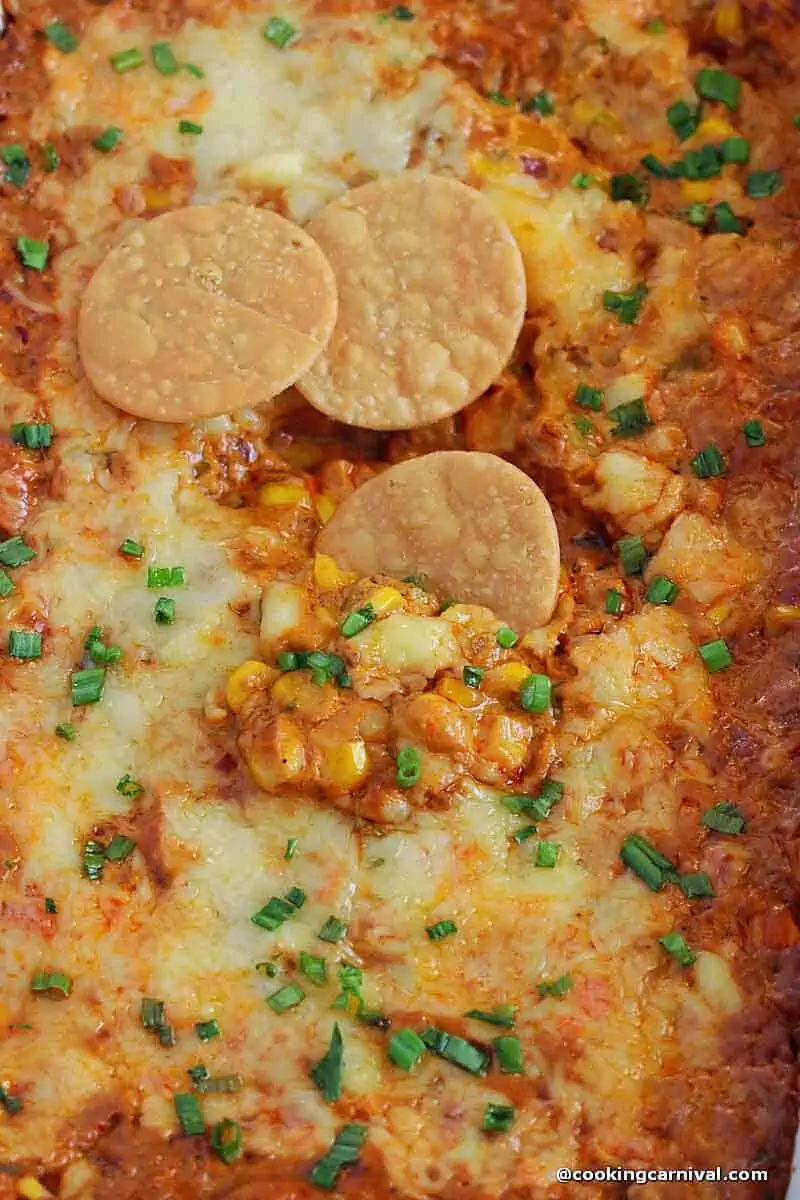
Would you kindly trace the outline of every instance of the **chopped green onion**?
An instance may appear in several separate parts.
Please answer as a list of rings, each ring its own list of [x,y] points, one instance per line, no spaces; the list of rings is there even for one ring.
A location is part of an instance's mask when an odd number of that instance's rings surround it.
[[[650,603],[658,605],[672,605],[680,592],[679,586],[665,576],[657,575],[652,578],[648,584],[645,593],[645,600]]]
[[[486,1107],[483,1119],[482,1128],[485,1132],[506,1132],[512,1127],[515,1117],[515,1106],[489,1102]]]
[[[516,1006],[507,1004],[496,1006],[493,1010],[489,1011],[474,1009],[468,1010],[464,1015],[469,1018],[495,1026],[506,1028],[513,1028],[516,1014]]]
[[[284,986],[267,998],[267,1003],[276,1014],[280,1015],[299,1005],[305,998],[305,994],[301,987],[295,983],[290,983]]]
[[[636,436],[653,423],[646,409],[644,398],[640,397],[618,405],[608,412],[609,418],[616,424],[612,435],[616,437]]]
[[[136,845],[135,841],[128,837],[118,834],[114,834],[109,844],[104,853],[107,860],[112,861],[122,861],[134,850]]]
[[[727,202],[721,202],[713,206],[711,213],[711,222],[712,232],[720,234],[745,234],[747,227],[746,221],[736,215]]]
[[[419,1063],[426,1051],[425,1044],[415,1031],[408,1028],[400,1029],[391,1037],[387,1046],[387,1053],[390,1060],[401,1069],[408,1072],[412,1071]]]
[[[17,240],[17,251],[24,266],[39,271],[43,270],[47,263],[49,255],[49,245],[47,241],[38,240],[27,236],[19,236]]]
[[[171,47],[168,42],[160,42],[150,45],[150,51],[152,60],[154,66],[158,72],[164,75],[169,75],[177,73],[178,69],[178,64]]]
[[[298,845],[298,839],[295,837],[291,837],[287,839],[287,843],[283,858],[286,861],[291,861],[294,857],[297,851]]]
[[[138,559],[142,558],[144,553],[144,547],[136,541],[127,537],[119,547],[119,553],[126,557]]]
[[[57,914],[57,907],[55,901],[49,897],[45,897],[44,902],[44,908],[46,913],[51,914]]]
[[[188,72],[198,79],[202,79],[205,78],[205,72],[200,67],[193,63],[187,62],[182,64],[182,69]]]
[[[327,979],[327,965],[326,961],[323,957],[314,955],[302,950],[299,956],[299,966],[301,971],[313,982],[318,985],[324,985]]]
[[[746,185],[747,195],[753,198],[768,198],[776,194],[783,186],[783,178],[781,172],[777,170],[763,170],[751,173],[748,177]]]
[[[336,1186],[340,1174],[343,1168],[358,1161],[361,1148],[367,1135],[368,1127],[362,1124],[351,1123],[343,1126],[336,1135],[333,1144],[327,1152],[311,1169],[310,1176],[312,1183],[327,1190],[333,1190]]]
[[[12,579],[4,570],[0,569],[0,598],[6,598],[14,589],[14,585]]]
[[[71,677],[71,701],[74,706],[82,706],[87,704],[99,702],[103,695],[105,680],[105,670],[101,667],[75,671]]]
[[[558,998],[567,994],[574,987],[574,980],[568,975],[563,975],[554,980],[544,981],[538,985],[537,989],[539,994],[543,997],[553,997]]]
[[[655,18],[648,22],[644,29],[649,34],[658,36],[664,34],[666,31],[666,26],[664,21],[660,18]]]
[[[457,932],[457,926],[455,922],[450,919],[446,919],[435,923],[435,924],[426,928],[426,932],[431,941],[438,941]]]
[[[307,898],[305,892],[300,888],[294,885],[286,894],[286,900],[292,905],[294,909],[300,909],[305,903]]]
[[[713,898],[716,894],[711,880],[705,872],[697,872],[680,876],[678,883],[681,890],[687,899]]]
[[[502,625],[498,628],[495,635],[497,644],[504,649],[511,649],[519,640],[518,634],[507,626]]]
[[[117,782],[114,789],[121,795],[127,798],[134,798],[143,793],[145,789],[141,783],[128,773],[125,773]]]
[[[51,173],[57,170],[60,163],[60,158],[54,146],[50,142],[42,143],[41,152],[44,169],[47,173]]]
[[[210,1137],[210,1143],[214,1152],[223,1163],[229,1165],[241,1154],[242,1140],[241,1128],[238,1123],[228,1118],[224,1118],[213,1127]]]
[[[493,1040],[493,1045],[497,1058],[500,1071],[505,1074],[524,1074],[524,1058],[520,1041],[515,1035],[504,1035]]]
[[[205,1133],[205,1124],[197,1097],[191,1093],[176,1093],[174,1097],[174,1107],[182,1130],[185,1135],[195,1136]]]
[[[280,49],[286,48],[298,35],[298,31],[287,21],[280,17],[271,17],[263,31],[263,36],[272,44]]]
[[[715,673],[730,667],[734,661],[729,648],[724,639],[716,639],[698,646],[699,653],[710,673]]]
[[[363,1012],[364,1002],[361,992],[363,980],[363,974],[360,968],[350,963],[340,963],[337,972],[340,984],[342,990],[335,1000],[332,1007],[350,1012],[354,1009],[359,1013]]]
[[[525,711],[538,713],[547,711],[551,704],[552,692],[551,680],[548,676],[540,674],[529,674],[521,685],[519,695],[519,703]]]
[[[570,186],[577,190],[586,190],[591,187],[595,180],[594,176],[586,172],[577,172],[572,177],[570,181]]]
[[[97,137],[93,140],[92,145],[98,150],[104,153],[108,153],[115,149],[122,139],[123,134],[121,128],[114,126],[109,126]]]
[[[520,828],[515,831],[512,836],[515,843],[522,844],[537,832],[537,827],[534,825],[528,825]]]
[[[109,60],[113,68],[117,73],[121,74],[140,67],[144,65],[144,57],[138,48],[130,48],[111,55]]]
[[[279,968],[275,962],[271,961],[264,961],[256,963],[255,968],[258,972],[264,974],[270,978],[274,978],[277,976]]]
[[[631,834],[624,839],[620,852],[620,856],[624,864],[628,867],[653,891],[659,891],[667,881],[676,881],[678,876],[673,863],[659,852],[653,845],[640,835]]]
[[[489,1055],[483,1050],[457,1035],[450,1034],[430,1026],[422,1032],[421,1039],[431,1052],[474,1075],[484,1076],[489,1064]]]
[[[141,1002],[140,1018],[142,1026],[147,1030],[156,1031],[160,1029],[165,1023],[165,1006],[162,1000],[146,997]]]
[[[680,99],[668,108],[666,114],[667,120],[673,131],[680,141],[685,141],[695,133],[700,122],[702,114],[702,105],[692,106]]]
[[[638,206],[645,207],[649,198],[649,188],[646,182],[640,179],[636,175],[629,173],[613,174],[610,180],[610,196],[614,202],[629,201]]]
[[[414,19],[415,15],[411,9],[405,5],[399,5],[394,8],[392,15],[395,20],[402,21],[410,21]]]
[[[674,178],[678,177],[682,169],[680,164],[668,164],[662,163],[654,154],[645,154],[640,161],[641,165],[651,174],[657,178]]]
[[[18,567],[32,561],[36,556],[36,552],[25,543],[23,536],[16,536],[0,543],[0,565],[12,568]]]
[[[209,1079],[209,1074],[207,1069],[204,1064],[198,1064],[193,1067],[189,1068],[187,1072],[192,1080],[193,1084],[197,1086],[203,1081]]]
[[[506,107],[510,107],[514,104],[512,100],[501,92],[497,91],[491,91],[486,94],[486,98],[493,103]]]
[[[186,572],[183,566],[166,567],[156,566],[149,566],[147,576],[147,588],[160,589],[181,586],[186,584]]]
[[[620,559],[623,570],[626,575],[640,574],[647,560],[647,552],[644,546],[642,539],[639,535],[630,535],[621,539],[617,544]]]
[[[221,1035],[221,1029],[216,1019],[211,1019],[207,1021],[195,1023],[195,1031],[198,1037],[201,1041],[206,1042]]]
[[[22,445],[31,450],[47,449],[52,445],[53,425],[46,423],[33,423],[21,422],[12,424],[11,431],[12,440],[16,443]]]
[[[296,908],[290,901],[273,896],[264,907],[251,916],[252,923],[271,932],[275,931],[288,919],[295,914]]]
[[[35,993],[57,991],[61,993],[65,998],[71,994],[74,984],[69,976],[59,971],[49,972],[38,970],[33,975],[31,981],[31,991]]]
[[[629,325],[636,323],[649,290],[645,284],[640,282],[627,291],[617,291],[607,290],[603,292],[603,307],[609,312],[615,314],[620,324]]]
[[[695,475],[699,478],[709,478],[723,475],[726,469],[724,460],[717,446],[710,442],[691,460],[690,465]]]
[[[197,1091],[204,1094],[215,1093],[234,1093],[242,1090],[244,1083],[241,1074],[235,1074],[211,1077],[206,1073],[202,1078],[198,1079],[195,1085]]]
[[[29,176],[31,164],[24,149],[20,143],[14,143],[0,148],[0,158],[7,168],[3,176],[3,181],[11,184],[15,187],[20,188],[24,185]]]
[[[607,590],[605,605],[605,612],[612,615],[618,615],[622,611],[623,601],[623,595],[618,589],[612,588]]]
[[[203,125],[186,119],[179,120],[178,129],[179,133],[185,135],[199,135],[203,133]]]
[[[89,880],[99,881],[102,877],[106,859],[105,849],[101,843],[94,839],[88,839],[83,846],[82,861],[83,872]]]
[[[20,660],[32,660],[40,658],[42,653],[42,638],[41,633],[34,631],[26,631],[10,630],[8,637],[8,653],[10,657]]]
[[[350,638],[362,632],[366,627],[378,618],[371,604],[366,605],[348,614],[340,625],[340,633],[346,638]]]
[[[696,181],[704,181],[718,177],[721,173],[723,162],[720,151],[715,146],[707,145],[698,149],[687,151],[681,163],[674,165],[687,180]]]
[[[798,114],[793,117],[793,124],[796,128],[800,129],[800,114]]]
[[[595,428],[591,420],[582,414],[578,414],[573,417],[573,424],[578,433],[585,437],[589,437],[595,432]]]
[[[63,53],[70,53],[75,51],[79,43],[75,33],[60,21],[53,21],[44,27],[44,34],[48,41],[57,49]]]
[[[733,111],[737,108],[741,91],[741,81],[736,77],[723,70],[714,68],[703,68],[699,73],[695,82],[695,89],[698,95],[704,99],[721,102]]]
[[[545,90],[541,90],[533,95],[530,99],[524,102],[520,108],[523,113],[533,112],[540,116],[549,116],[554,114],[555,110],[555,104],[551,94]]]
[[[331,1103],[339,1099],[341,1094],[341,1083],[343,1056],[343,1040],[338,1023],[334,1023],[330,1044],[325,1054],[311,1069],[309,1073],[312,1080],[317,1086],[326,1102]]]
[[[396,782],[399,787],[405,789],[412,787],[418,782],[421,776],[421,757],[419,751],[414,747],[406,746],[399,751],[396,758]]]
[[[13,1116],[18,1114],[23,1108],[23,1103],[20,1097],[13,1095],[4,1087],[0,1087],[0,1107],[2,1107],[8,1116]]]
[[[696,956],[690,948],[681,934],[677,932],[671,932],[658,939],[660,944],[675,960],[680,966],[685,967],[691,966],[696,961]]]
[[[742,833],[746,826],[746,819],[739,809],[731,802],[724,801],[716,804],[705,811],[701,819],[702,825],[716,832],[727,834],[738,835]]]
[[[756,419],[750,419],[745,421],[742,428],[746,443],[749,448],[757,448],[766,445],[766,437],[760,421]]]
[[[560,844],[545,841],[541,841],[537,846],[535,862],[534,865],[539,868],[555,868],[561,848]]]
[[[737,136],[727,137],[721,144],[719,148],[722,158],[725,163],[748,163],[750,155],[750,144],[745,138]]]
[[[162,596],[157,599],[154,607],[153,614],[155,623],[159,625],[170,626],[175,623],[176,615],[176,603],[174,599]]]
[[[462,673],[463,682],[468,686],[475,688],[480,687],[484,677],[484,671],[480,668],[472,666],[464,666]]]
[[[597,412],[602,411],[604,396],[604,392],[602,389],[593,387],[581,382],[577,388],[574,397],[574,402],[581,407]]]
[[[704,227],[708,218],[708,206],[701,203],[694,203],[689,206],[685,213],[687,223],[695,227]]]
[[[174,1027],[169,1024],[164,1024],[158,1029],[157,1033],[159,1041],[162,1046],[167,1048],[175,1046],[177,1039]]]
[[[316,936],[321,940],[331,943],[339,942],[345,935],[347,931],[347,924],[334,916],[329,916],[326,920],[323,926]]]

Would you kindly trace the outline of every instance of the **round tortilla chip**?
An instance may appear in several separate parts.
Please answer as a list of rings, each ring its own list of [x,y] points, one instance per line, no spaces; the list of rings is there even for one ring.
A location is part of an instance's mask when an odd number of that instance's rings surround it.
[[[89,382],[107,401],[133,415],[162,421],[181,422],[208,417],[267,400],[287,388],[314,363],[332,333],[338,309],[335,276],[323,252],[305,231],[270,210],[231,203],[212,206],[192,206],[167,213],[134,229],[104,258],[85,291],[78,321],[78,346]]]
[[[524,318],[526,298],[525,272],[520,251],[508,227],[479,192],[451,178],[410,173],[368,184],[348,192],[316,214],[307,227],[333,264],[339,292],[339,315],[329,347],[297,385],[309,402],[328,416],[350,425],[379,430],[407,429],[437,421],[464,408],[493,382],[511,357]]]
[[[422,456],[397,464],[362,485],[336,511],[318,538],[318,551],[333,557],[341,568],[367,575],[384,572],[401,578],[409,574],[422,575],[443,596],[460,602],[486,605],[518,632],[541,626],[551,618],[559,589],[560,555],[557,528],[546,496],[522,471],[497,456],[481,452],[445,451]]]

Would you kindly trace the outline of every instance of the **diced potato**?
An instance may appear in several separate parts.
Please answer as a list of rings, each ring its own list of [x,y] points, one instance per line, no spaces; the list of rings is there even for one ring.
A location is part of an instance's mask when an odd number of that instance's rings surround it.
[[[418,674],[431,678],[439,671],[454,664],[458,660],[460,653],[451,625],[442,619],[403,613],[394,613],[383,620],[372,623],[360,634],[350,640],[350,646],[358,652],[361,665],[374,668],[391,675]]]
[[[264,590],[262,597],[260,636],[262,650],[269,655],[274,654],[285,642],[289,633],[301,623],[304,613],[305,595],[302,589],[294,584],[282,581],[273,581]]]
[[[587,505],[594,510],[610,515],[624,532],[642,535],[663,525],[679,512],[683,502],[685,484],[681,478],[660,464],[626,450],[615,450],[602,453],[596,461],[595,474],[596,489],[586,499]]]
[[[729,964],[718,954],[705,951],[700,951],[694,965],[694,976],[695,984],[702,997],[711,1008],[720,1013],[728,1014],[738,1011],[741,1007],[742,1001],[738,987],[734,980]]]
[[[282,714],[274,719],[263,733],[247,741],[242,748],[249,768],[258,786],[268,791],[274,791],[282,785],[295,779],[304,771],[306,764],[305,746],[299,728],[289,717]]]
[[[675,582],[696,601],[705,605],[716,603],[757,580],[762,572],[758,556],[743,547],[730,533],[725,525],[714,523],[699,513],[684,513],[677,517],[667,532],[656,554],[649,564],[647,575],[664,575]]]
[[[533,735],[531,724],[526,718],[499,713],[487,718],[482,743],[482,753],[506,771],[513,772],[524,766],[528,755]]]

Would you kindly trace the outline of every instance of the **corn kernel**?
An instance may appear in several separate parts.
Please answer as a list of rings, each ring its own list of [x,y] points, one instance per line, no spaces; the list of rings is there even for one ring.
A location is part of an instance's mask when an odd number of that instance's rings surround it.
[[[489,723],[482,749],[484,755],[507,771],[516,771],[523,766],[527,758],[532,737],[532,730],[528,721],[502,714],[496,714]]]
[[[502,699],[516,696],[522,683],[531,672],[527,665],[519,661],[512,661],[491,669],[486,673],[483,683],[483,690],[495,698]]]
[[[169,191],[154,187],[145,187],[143,190],[144,199],[148,210],[155,211],[165,210],[169,208],[173,207],[173,202]]]
[[[681,182],[682,194],[687,201],[691,203],[707,203],[711,198],[713,189],[710,181],[700,180],[685,180]]]
[[[317,553],[314,558],[313,573],[314,582],[321,590],[330,591],[350,583],[356,578],[355,574],[340,569],[333,558],[327,555]]]
[[[707,614],[710,620],[716,624],[720,624],[730,615],[731,609],[731,604],[726,601],[722,601],[709,609]]]
[[[318,747],[320,754],[319,779],[323,785],[333,787],[336,791],[344,793],[350,791],[362,783],[366,776],[368,767],[368,757],[365,743],[360,739],[348,741],[324,743]]]
[[[48,1190],[36,1179],[32,1176],[24,1176],[17,1184],[17,1194],[25,1200],[46,1200],[54,1195]]]
[[[238,713],[254,690],[267,684],[271,678],[275,674],[274,670],[261,661],[253,660],[248,660],[235,669],[228,678],[226,685],[226,699],[228,706],[234,713]]]
[[[722,0],[717,5],[714,15],[714,25],[716,33],[723,38],[731,38],[737,36],[742,31],[742,15],[740,5],[737,0]]]
[[[710,116],[703,120],[698,127],[695,133],[695,137],[699,140],[711,138],[726,137],[734,135],[736,131],[732,125],[722,117],[716,116]]]
[[[272,483],[264,486],[259,493],[259,503],[266,507],[276,507],[300,505],[309,506],[311,499],[308,490],[300,484]]]
[[[389,586],[383,586],[372,592],[366,601],[378,616],[386,615],[403,607],[403,596],[397,589]]]
[[[314,498],[314,505],[318,518],[324,525],[330,520],[336,510],[336,505],[332,497],[326,493],[319,493]]]
[[[478,707],[484,699],[479,691],[452,677],[446,677],[440,681],[436,690],[444,697],[462,707],[469,708]]]
[[[770,607],[766,610],[764,620],[766,632],[771,635],[775,634],[794,624],[800,624],[800,605],[776,605]]]

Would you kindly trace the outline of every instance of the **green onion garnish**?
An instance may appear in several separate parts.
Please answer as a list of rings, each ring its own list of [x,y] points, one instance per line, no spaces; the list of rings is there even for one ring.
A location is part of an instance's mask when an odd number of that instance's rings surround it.
[[[312,1168],[310,1174],[311,1181],[317,1186],[332,1191],[336,1186],[340,1174],[343,1168],[358,1161],[361,1148],[367,1135],[368,1127],[362,1124],[350,1123],[342,1127],[337,1134],[331,1147],[327,1152]]]
[[[193,63],[187,62],[182,64],[181,65],[183,70],[185,70],[191,74],[197,79],[201,79],[205,78],[205,72],[200,67]]]
[[[181,586],[186,584],[186,572],[183,566],[166,567],[158,566],[149,566],[147,576],[147,588],[160,589]]]
[[[143,793],[145,789],[141,783],[128,773],[125,773],[117,782],[114,789],[121,795],[127,798],[134,798]]]
[[[50,897],[45,897],[44,902],[44,908],[46,913],[51,914],[57,914],[57,907],[55,901]]]
[[[610,180],[610,195],[612,200],[617,202],[624,201],[629,201],[638,206],[645,207],[649,198],[649,188],[646,182],[631,173],[613,174]]]
[[[645,284],[641,282],[627,291],[619,291],[607,290],[603,292],[603,306],[605,310],[616,315],[619,324],[629,325],[634,324],[637,320],[649,290]]]
[[[26,544],[22,536],[16,536],[0,543],[0,565],[12,568],[18,567],[32,561],[36,556],[36,552]]]
[[[486,93],[486,98],[493,103],[506,107],[512,107],[514,101],[500,91],[490,91]]]
[[[431,941],[438,941],[457,932],[457,926],[455,922],[450,919],[446,919],[435,923],[435,924],[426,928],[426,932]]]
[[[647,560],[647,553],[641,537],[637,535],[631,535],[621,539],[617,544],[617,548],[623,570],[626,575],[640,574]]]
[[[94,839],[89,839],[84,844],[82,855],[82,864],[83,872],[88,879],[98,882],[102,877],[106,859],[105,849],[101,843]]]
[[[768,198],[776,194],[783,186],[783,178],[781,172],[777,170],[762,170],[750,174],[747,179],[746,188],[747,194],[752,198]]]
[[[486,1132],[506,1132],[512,1127],[515,1117],[515,1106],[488,1102],[483,1117],[482,1129]]]
[[[134,840],[121,834],[114,834],[109,844],[104,851],[106,859],[110,861],[121,861],[130,855],[135,848],[136,844]]]
[[[612,615],[618,615],[622,611],[623,601],[623,595],[618,589],[612,588],[607,590],[605,605],[605,612]]]
[[[533,95],[520,106],[523,113],[533,112],[540,116],[549,116],[554,114],[555,110],[555,104],[551,94],[545,90],[541,90]]]
[[[74,672],[71,677],[71,698],[73,706],[82,706],[87,704],[99,702],[103,695],[106,673],[102,667],[81,670]]]
[[[659,852],[656,848],[643,837],[637,834],[631,834],[624,839],[620,852],[620,856],[624,864],[632,870],[653,891],[659,891],[667,881],[677,881],[678,875],[673,863]]]
[[[408,1028],[400,1029],[391,1037],[387,1046],[387,1053],[390,1060],[401,1069],[408,1072],[414,1069],[425,1054],[426,1048],[425,1044],[415,1031]]]
[[[63,53],[70,53],[75,51],[79,44],[77,36],[65,25],[59,21],[53,21],[44,27],[44,35],[53,46]]]
[[[484,671],[480,668],[472,666],[464,666],[462,673],[462,678],[464,683],[468,686],[475,688],[480,687],[484,677]]]
[[[350,638],[360,633],[370,624],[378,618],[371,604],[367,604],[352,612],[345,617],[340,626],[342,637]]]
[[[31,164],[23,147],[18,142],[0,148],[0,158],[6,167],[2,180],[17,188],[21,188],[29,178]]]
[[[73,983],[70,977],[64,973],[57,971],[49,972],[38,970],[33,975],[31,981],[31,991],[35,993],[58,991],[66,998],[72,993]]]
[[[361,991],[363,979],[363,973],[359,967],[349,963],[341,963],[338,967],[337,972],[340,984],[342,990],[335,1000],[332,1007],[350,1012],[354,1010],[360,1014],[364,1007],[364,1000]]]
[[[338,1023],[334,1023],[330,1044],[325,1054],[310,1070],[310,1077],[317,1086],[326,1102],[331,1103],[339,1099],[341,1092],[341,1083],[343,1056],[343,1040]]]
[[[495,635],[497,644],[504,649],[511,649],[519,640],[518,634],[507,626],[500,626],[497,630]]]
[[[681,100],[676,102],[667,109],[666,115],[668,123],[680,141],[685,141],[694,134],[701,120],[702,110],[700,105],[692,106]]]
[[[570,186],[577,190],[586,190],[591,187],[595,180],[594,176],[586,172],[576,172],[570,180]]]
[[[695,89],[698,95],[704,99],[721,102],[733,111],[737,108],[741,90],[741,81],[736,77],[723,70],[714,68],[703,68],[699,73],[695,82]]]
[[[510,1029],[514,1027],[516,1011],[516,1006],[509,1004],[497,1005],[493,1010],[489,1011],[474,1009],[468,1010],[464,1015],[469,1018],[483,1022],[491,1025]]]
[[[649,21],[645,27],[645,31],[650,34],[655,36],[662,35],[666,32],[666,23],[660,18],[656,18]]]
[[[0,569],[0,598],[6,598],[14,589],[14,585],[12,579],[4,570]]]
[[[263,974],[270,978],[274,978],[277,976],[279,968],[275,962],[271,961],[264,961],[256,963],[255,968],[258,972]]]
[[[277,930],[286,920],[295,915],[296,907],[287,899],[282,899],[278,897],[272,897],[264,907],[251,916],[251,922],[271,932]]]
[[[339,942],[345,935],[347,931],[347,924],[334,916],[329,916],[326,920],[323,926],[316,936],[321,940],[331,943]]]
[[[176,615],[176,603],[174,599],[169,597],[159,597],[154,605],[153,616],[156,624],[164,626],[170,626],[175,623]]]
[[[514,1035],[504,1035],[493,1040],[493,1045],[497,1058],[500,1071],[505,1074],[524,1074],[524,1058],[520,1040]]]
[[[559,844],[546,841],[542,841],[537,845],[535,861],[534,865],[539,868],[553,868],[556,866],[561,847]]]
[[[552,690],[551,681],[548,676],[540,674],[529,674],[520,686],[519,701],[522,708],[527,711],[539,713],[547,711],[551,704]]]
[[[738,136],[727,137],[721,144],[719,148],[723,161],[730,164],[735,163],[739,164],[748,162],[750,155],[750,144],[745,138]]]
[[[244,1083],[241,1074],[235,1074],[212,1077],[206,1072],[204,1076],[196,1080],[195,1085],[197,1091],[204,1094],[215,1093],[234,1093],[242,1090]]]
[[[327,979],[327,965],[326,961],[323,957],[314,955],[302,950],[299,956],[299,968],[311,981],[318,985],[324,985]]]
[[[49,245],[47,241],[38,240],[27,236],[18,236],[16,245],[19,256],[24,266],[39,271],[43,270],[47,263],[49,255]]]
[[[280,49],[286,48],[298,35],[298,31],[287,21],[280,17],[271,17],[263,31],[263,36],[272,44]]]
[[[561,997],[567,994],[574,986],[574,982],[570,975],[563,975],[554,980],[544,981],[538,985],[537,989],[539,994],[543,997]]]
[[[671,932],[658,939],[660,944],[675,960],[680,966],[685,967],[691,966],[696,961],[696,955],[689,947],[680,932]]]
[[[47,423],[35,423],[21,422],[12,424],[11,431],[12,440],[16,443],[22,445],[31,450],[37,450],[49,448],[52,444],[53,426]]]
[[[283,856],[285,861],[291,861],[294,857],[297,851],[298,845],[298,839],[295,837],[291,837],[287,839],[286,849]]]
[[[611,435],[618,437],[636,436],[653,423],[646,409],[644,398],[640,397],[618,405],[609,411],[608,417],[616,424]]]
[[[206,1042],[221,1035],[221,1029],[216,1019],[211,1019],[207,1021],[195,1023],[195,1031],[198,1037],[201,1041]]]
[[[8,652],[10,657],[20,660],[32,660],[40,658],[42,653],[42,638],[41,633],[34,631],[26,631],[10,630],[8,637]]]
[[[515,831],[512,836],[515,843],[519,845],[525,842],[537,832],[537,828],[536,825],[528,825],[520,828]]]
[[[676,178],[680,173],[681,168],[679,164],[668,164],[662,163],[654,154],[645,154],[640,161],[641,165],[652,175],[657,178]]]
[[[182,1130],[185,1135],[193,1136],[202,1135],[205,1131],[205,1124],[199,1102],[193,1093],[176,1093],[174,1097],[174,1107]]]
[[[658,605],[672,605],[680,592],[679,586],[665,576],[657,575],[652,578],[648,584],[645,593],[645,600],[650,603]]]
[[[738,835],[742,833],[746,826],[746,819],[739,809],[731,802],[724,801],[716,804],[705,811],[701,819],[701,824],[716,832],[725,834]]]
[[[715,673],[730,667],[734,661],[729,648],[724,639],[716,639],[698,646],[698,651],[710,673]]]
[[[294,885],[286,894],[286,900],[296,909],[302,908],[307,898],[305,892],[300,888]]]
[[[60,158],[54,146],[50,142],[42,143],[41,150],[44,170],[48,173],[56,171],[60,163]]]
[[[0,1107],[2,1107],[8,1116],[13,1116],[19,1113],[23,1107],[23,1102],[19,1097],[12,1094],[4,1087],[0,1087]]]
[[[125,73],[129,71],[140,67],[144,65],[144,57],[139,49],[134,47],[112,54],[109,59],[112,67],[119,74]]]
[[[267,1003],[276,1014],[280,1015],[299,1005],[305,998],[305,993],[297,983],[289,983],[279,989],[267,998]]]
[[[421,767],[422,761],[419,751],[414,747],[406,746],[399,751],[396,758],[396,782],[399,787],[405,789],[412,787],[418,782],[421,776]]]
[[[705,872],[697,872],[680,876],[678,883],[681,890],[687,899],[713,898],[716,894],[711,880]]]
[[[224,1118],[213,1127],[210,1137],[210,1143],[214,1152],[223,1163],[229,1165],[241,1154],[242,1142],[242,1135],[240,1125],[229,1118]]]
[[[718,177],[721,173],[723,162],[720,151],[714,146],[707,145],[698,149],[687,151],[683,159],[680,163],[675,164],[675,169],[689,181],[707,180]]]
[[[410,21],[414,19],[415,15],[409,7],[405,5],[397,5],[394,9],[392,15],[395,20],[400,21]]]
[[[580,383],[577,387],[574,397],[574,402],[581,407],[597,412],[602,411],[604,399],[604,392],[601,388],[596,388],[584,383]]]
[[[98,150],[104,153],[108,153],[115,149],[122,139],[123,134],[121,128],[114,126],[109,126],[97,137],[93,140],[92,145]]]
[[[153,1031],[159,1030],[165,1024],[165,1009],[164,1002],[158,999],[146,997],[142,999],[140,1013],[140,1020],[143,1027],[148,1030]]]
[[[699,478],[709,478],[723,475],[726,469],[724,460],[717,446],[710,442],[691,460],[690,465],[695,475]]]
[[[750,419],[745,421],[742,428],[746,443],[749,448],[757,448],[766,445],[766,437],[760,421],[756,419]]]
[[[164,75],[169,75],[177,73],[178,69],[178,64],[170,45],[168,42],[160,42],[150,45],[150,51],[152,60],[154,66],[158,72]]]
[[[457,1035],[449,1034],[434,1027],[429,1027],[422,1032],[421,1039],[431,1052],[473,1075],[484,1076],[489,1064],[489,1055],[483,1050]]]
[[[711,213],[711,222],[712,232],[720,234],[745,234],[748,225],[743,219],[738,217],[727,202],[721,202],[713,206]]]
[[[199,135],[203,133],[203,125],[186,119],[179,120],[178,129],[178,133],[185,135]]]
[[[119,553],[126,557],[138,559],[142,558],[144,553],[144,548],[140,543],[127,537],[119,547]]]

